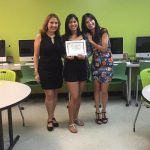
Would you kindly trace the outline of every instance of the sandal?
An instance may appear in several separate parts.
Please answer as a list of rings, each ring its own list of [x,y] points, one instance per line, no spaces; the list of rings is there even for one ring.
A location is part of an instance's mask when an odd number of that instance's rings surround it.
[[[101,112],[102,114],[102,123],[106,124],[108,122],[108,118],[106,116],[106,112]]]
[[[95,112],[96,116],[95,122],[100,125],[102,124],[102,119],[100,117],[101,113]]]
[[[73,133],[77,133],[78,131],[75,125],[76,124],[70,124],[68,127],[69,131]]]
[[[52,118],[53,124],[54,127],[59,127],[59,124],[54,117]]]
[[[80,126],[84,126],[84,122],[78,119],[77,119],[73,122],[77,125]]]
[[[53,121],[48,121],[47,124],[47,129],[48,131],[52,131],[53,129]]]

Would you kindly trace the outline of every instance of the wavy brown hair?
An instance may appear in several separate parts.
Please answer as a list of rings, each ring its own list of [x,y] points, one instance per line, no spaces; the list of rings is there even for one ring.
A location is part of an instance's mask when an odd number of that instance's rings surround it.
[[[56,33],[57,36],[60,36],[60,25],[61,25],[59,17],[55,14],[53,13],[50,14],[46,17],[41,30],[40,31],[41,34],[46,33],[48,30],[48,26],[47,28],[49,20],[52,18],[56,18],[58,22],[58,28],[55,33]]]

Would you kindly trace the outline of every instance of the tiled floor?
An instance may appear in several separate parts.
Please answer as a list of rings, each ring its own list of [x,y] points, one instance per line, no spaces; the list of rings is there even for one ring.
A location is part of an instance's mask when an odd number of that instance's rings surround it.
[[[31,97],[28,102],[23,103],[25,110],[22,112],[24,113],[26,126],[22,128],[22,122],[18,107],[13,107],[13,113],[14,135],[20,134],[20,139],[16,144],[13,150],[92,150],[150,150],[150,119],[149,115],[150,113],[150,109],[146,109],[145,107],[142,107],[136,126],[136,131],[137,132],[133,133],[133,121],[138,108],[133,104],[127,108],[125,105],[125,100],[120,99],[120,97],[115,97],[113,96],[109,97],[108,108],[107,115],[108,113],[109,121],[106,125],[97,125],[94,121],[95,116],[95,112],[94,103],[91,97],[84,97],[81,105],[79,117],[85,122],[85,127],[78,127],[78,133],[74,134],[70,133],[67,128],[68,124],[68,114],[66,106],[67,102],[66,98],[59,98],[56,110],[56,118],[60,123],[60,127],[55,129],[53,132],[48,132],[46,129],[46,125],[47,115],[44,104],[43,96],[37,96],[35,97]],[[7,121],[6,111],[3,112],[3,117],[5,145],[7,148],[8,144]]]

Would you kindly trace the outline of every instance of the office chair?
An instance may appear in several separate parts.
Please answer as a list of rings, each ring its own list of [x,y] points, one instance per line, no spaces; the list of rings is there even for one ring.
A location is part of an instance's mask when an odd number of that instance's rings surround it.
[[[25,66],[21,66],[21,71],[22,77],[20,78],[20,82],[26,84],[31,85],[29,86],[33,85],[35,85],[39,84],[35,81],[34,76],[34,70],[33,66],[23,65]]]
[[[139,88],[139,84],[141,80],[140,75],[137,75],[136,82],[136,96],[135,103],[136,101],[135,105],[138,106],[138,94]],[[140,65],[139,70],[142,71],[143,69],[150,68],[150,62],[140,62]]]
[[[147,69],[143,69],[140,73],[140,76],[142,84],[142,86],[143,88],[148,85],[150,84],[150,68],[145,68]],[[138,116],[142,105],[143,104],[143,100],[144,102],[145,100],[144,105],[147,106],[147,104],[150,105],[150,102],[146,101],[145,98],[141,97],[141,99],[137,113],[134,120],[133,127],[133,132],[135,132],[135,126],[137,119]]]
[[[33,91],[33,88],[38,87],[38,88],[41,87],[39,83],[37,83],[34,77],[34,67],[30,65],[22,65],[21,68],[21,73],[20,82],[25,84],[29,86],[29,88],[30,86]]]
[[[39,86],[40,87],[39,85],[41,84],[37,83],[34,77],[34,67],[30,65],[22,65],[21,68],[21,75],[20,82],[27,85],[32,88],[33,87]],[[21,109],[24,110],[24,107],[22,106],[21,105]]]
[[[0,72],[0,80],[14,81],[15,83],[16,79],[16,73],[14,71],[6,69],[1,69]],[[24,125],[24,118],[21,108],[20,104],[18,104],[18,106],[23,122],[23,127]]]
[[[124,63],[118,63],[114,64],[113,69],[113,75],[112,79],[111,84],[121,84],[125,83],[126,85],[126,100],[127,98],[126,106],[129,106],[128,90],[128,78],[126,74],[126,63],[122,62]]]

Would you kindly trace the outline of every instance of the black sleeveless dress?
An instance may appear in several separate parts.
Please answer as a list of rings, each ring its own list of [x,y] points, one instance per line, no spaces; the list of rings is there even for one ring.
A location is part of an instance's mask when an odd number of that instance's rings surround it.
[[[61,38],[59,37],[55,37],[54,40],[54,45],[52,42],[50,36],[49,38],[47,34],[43,34],[41,35],[42,37],[40,47],[40,54],[38,70],[39,71],[40,81],[42,89],[54,89],[61,88],[62,86],[63,80],[62,73],[63,67],[61,58],[62,52],[62,45]]]

